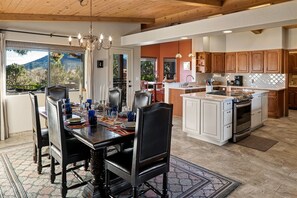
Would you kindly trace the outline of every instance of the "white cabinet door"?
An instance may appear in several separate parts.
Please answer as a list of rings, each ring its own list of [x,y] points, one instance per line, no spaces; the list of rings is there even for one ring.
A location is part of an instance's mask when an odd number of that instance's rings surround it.
[[[251,127],[252,129],[262,124],[262,110],[260,109],[261,110],[254,111],[252,112],[251,117]]]
[[[262,122],[263,122],[268,119],[268,93],[263,93],[262,96]]]
[[[201,100],[201,135],[208,137],[210,137],[217,140],[220,140],[220,134],[221,134],[220,130],[220,126],[222,126],[221,120],[220,120],[222,112],[221,109],[221,104],[220,102],[204,100]]]
[[[262,103],[262,94],[257,94],[253,96],[252,103],[252,111],[259,110],[257,109],[261,109]]]
[[[198,99],[193,99],[183,97],[183,131],[188,132],[195,133],[199,134],[200,128],[200,100]]]

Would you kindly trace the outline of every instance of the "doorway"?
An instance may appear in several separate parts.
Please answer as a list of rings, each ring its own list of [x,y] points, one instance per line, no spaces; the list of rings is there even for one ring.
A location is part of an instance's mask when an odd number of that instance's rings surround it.
[[[123,90],[122,91],[122,106],[132,106],[133,86],[133,69],[132,65],[133,59],[133,51],[132,49],[124,48],[113,48],[108,52],[110,52],[110,56],[109,75],[109,83],[110,87],[118,87]]]

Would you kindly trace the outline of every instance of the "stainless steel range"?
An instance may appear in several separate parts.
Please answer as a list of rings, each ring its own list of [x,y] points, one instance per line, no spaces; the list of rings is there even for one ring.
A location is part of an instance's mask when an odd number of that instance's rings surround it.
[[[233,102],[233,130],[232,141],[235,142],[239,141],[250,135],[251,131],[251,103],[252,95],[244,92],[231,92],[219,91],[216,91],[207,93],[208,94],[221,95],[226,96],[230,96],[234,97]]]

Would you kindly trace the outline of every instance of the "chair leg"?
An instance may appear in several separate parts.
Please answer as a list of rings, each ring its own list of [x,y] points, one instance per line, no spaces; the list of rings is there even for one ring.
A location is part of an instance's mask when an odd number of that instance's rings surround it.
[[[133,198],[138,198],[138,186],[133,186],[132,190],[133,192],[132,191]]]
[[[33,149],[34,147],[33,152],[33,159],[34,163],[37,163],[37,148],[35,143],[34,142]]]
[[[110,183],[109,179],[110,181],[110,172],[111,171],[107,170],[105,172],[105,188],[106,192],[105,193],[107,197],[109,196],[110,192],[109,181]]]
[[[38,174],[41,174],[42,170],[42,152],[41,154],[42,150],[43,149],[39,148],[37,150],[37,166]]]
[[[168,180],[168,173],[164,173],[163,176],[163,187],[162,194],[162,198],[168,198],[168,186],[167,188]]]
[[[89,166],[89,162],[90,161],[86,160],[84,162],[84,170],[87,171]]]
[[[55,175],[56,177],[55,172],[55,161],[54,157],[51,156],[50,171],[50,180],[52,184],[53,184],[55,180]]]
[[[66,197],[67,191],[67,186],[66,175],[67,171],[66,169],[66,165],[62,165],[62,178],[61,191],[62,197]]]

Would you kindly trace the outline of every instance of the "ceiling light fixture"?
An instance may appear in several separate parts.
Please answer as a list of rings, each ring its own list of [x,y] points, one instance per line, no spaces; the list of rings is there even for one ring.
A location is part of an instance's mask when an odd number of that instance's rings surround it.
[[[232,30],[226,30],[222,32],[225,34],[232,33]]]
[[[195,58],[195,54],[191,53],[189,53],[188,56],[190,58]]]
[[[78,41],[78,44],[82,47],[88,50],[92,50],[96,49],[98,50],[103,49],[107,50],[111,48],[112,44],[112,38],[110,35],[108,38],[108,43],[105,47],[104,44],[104,38],[103,34],[100,34],[100,36],[93,35],[93,30],[92,11],[92,0],[88,0],[90,1],[90,16],[91,22],[90,20],[89,34],[84,36],[79,33],[77,37]],[[79,1],[81,6],[86,6],[88,2],[89,1],[83,0],[77,0]],[[69,41],[69,45],[72,45],[72,38],[73,37],[69,36],[68,41]]]
[[[264,4],[256,6],[254,6],[247,9],[251,10],[253,9],[262,8],[268,6],[272,5],[270,4],[272,3],[266,3],[268,4]]]
[[[180,52],[179,51],[179,41],[177,41],[178,43],[178,52],[175,57],[178,58],[182,58],[182,56]]]

